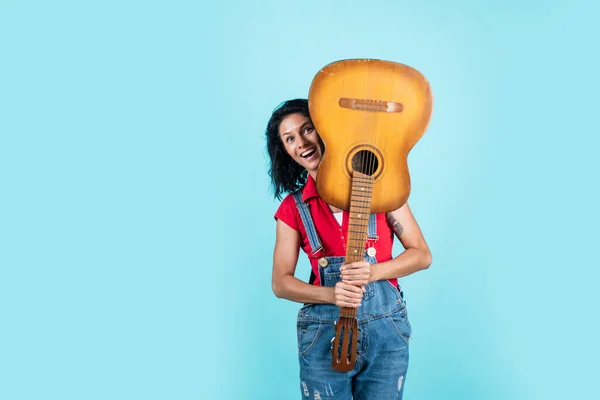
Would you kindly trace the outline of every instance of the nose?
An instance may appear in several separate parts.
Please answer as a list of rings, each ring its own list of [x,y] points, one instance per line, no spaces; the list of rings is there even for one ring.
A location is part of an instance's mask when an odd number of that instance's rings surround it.
[[[303,148],[308,141],[307,140],[304,136],[301,135],[298,140],[298,146],[299,148]]]

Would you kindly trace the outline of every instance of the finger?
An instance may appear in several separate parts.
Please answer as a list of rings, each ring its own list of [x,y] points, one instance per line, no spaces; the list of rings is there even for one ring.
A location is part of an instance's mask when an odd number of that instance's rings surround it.
[[[343,264],[340,269],[340,271],[349,270],[360,268],[364,267],[370,263],[363,261],[359,261],[361,262],[356,262],[347,264]]]
[[[371,267],[368,263],[367,265],[363,265],[359,267],[354,267],[342,270],[340,270],[341,275],[350,274],[362,274],[367,273],[371,271]]]
[[[342,281],[343,282],[347,284],[353,285],[357,284],[354,282],[361,281],[359,282],[368,281],[370,275],[366,274],[362,274],[360,275],[354,275],[356,276],[349,275],[341,277]]]
[[[345,281],[343,282],[347,283],[356,287],[362,287],[368,284],[368,282],[366,279],[362,279],[360,280]]]
[[[341,289],[343,291],[354,293],[361,293],[361,292],[360,288],[355,285],[344,283],[346,282],[342,282]]]
[[[362,298],[362,292],[359,287],[356,287],[357,290],[358,288],[358,292],[343,290],[337,291],[335,294],[336,298],[344,299],[345,298]]]
[[[357,299],[362,299],[362,290],[359,289],[361,288],[357,288],[358,290],[358,292],[354,292],[346,291],[340,293],[340,297],[344,298]]]
[[[357,308],[361,305],[360,304],[345,302],[342,301],[337,304],[340,307]]]
[[[370,274],[370,270],[361,269],[359,270],[347,270],[340,274],[341,279],[357,279],[357,278],[361,279],[364,277],[368,277]]]
[[[340,296],[336,298],[336,304],[349,305],[357,305],[361,303],[361,299],[349,298],[351,297],[344,296]]]
[[[346,307],[351,307],[355,308],[359,306],[360,306],[360,302],[352,301],[345,301],[341,302],[341,304]]]
[[[359,298],[343,296],[342,301],[347,303],[358,304],[362,301],[362,298],[360,296]]]
[[[340,271],[341,276],[349,275],[364,274],[369,274],[371,269],[370,270],[370,265],[369,265],[358,268],[353,268]]]
[[[353,275],[359,273],[360,273],[360,269],[348,269],[340,272],[342,276],[347,275]]]

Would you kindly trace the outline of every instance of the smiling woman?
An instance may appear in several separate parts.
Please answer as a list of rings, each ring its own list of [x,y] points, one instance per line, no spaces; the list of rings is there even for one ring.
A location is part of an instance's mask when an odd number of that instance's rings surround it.
[[[369,215],[368,238],[365,244],[364,261],[345,263],[346,245],[349,229],[349,212],[344,210],[340,224],[334,214],[341,211],[326,203],[317,193],[316,182],[320,163],[326,150],[309,114],[308,101],[303,98],[284,102],[274,111],[267,126],[267,148],[271,163],[269,172],[276,198],[281,199],[283,194],[287,193],[275,215],[276,223],[276,240],[273,259],[272,286],[275,296],[304,304],[297,315],[298,351],[300,367],[300,389],[303,397],[316,399],[329,396],[339,399],[347,399],[402,398],[408,365],[408,343],[412,330],[408,317],[403,294],[397,279],[429,267],[432,255],[407,203],[393,212]],[[331,368],[332,350],[331,340],[335,335],[334,323],[338,320],[341,307],[356,309],[359,328],[357,361],[353,370],[342,373]],[[312,268],[311,278],[307,284],[294,276],[300,248],[307,254]],[[394,236],[398,237],[405,249],[398,257],[392,259],[392,248]]]
[[[281,123],[279,128],[281,140],[284,144],[285,150],[292,158],[296,162],[307,170],[314,180],[323,152],[323,145],[309,117],[299,113],[289,114]]]
[[[295,139],[300,138],[301,146],[306,147],[307,141],[317,139],[318,145],[312,142],[311,146],[319,151],[315,160],[317,165],[324,152],[324,146],[310,119],[307,100],[298,99],[282,103],[274,112],[268,124],[266,133],[267,139],[267,148],[272,166],[269,171],[274,190],[274,195],[279,200],[284,193],[290,193],[299,189],[306,181],[308,169],[300,162],[301,158],[295,158],[295,152],[290,153],[288,149],[293,149],[299,142]],[[316,169],[312,172],[316,174]]]

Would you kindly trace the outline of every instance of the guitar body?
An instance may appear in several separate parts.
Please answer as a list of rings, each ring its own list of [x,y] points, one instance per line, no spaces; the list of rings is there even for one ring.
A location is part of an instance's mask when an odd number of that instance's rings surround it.
[[[353,171],[359,171],[373,178],[373,187],[371,213],[389,212],[399,208],[407,202],[411,186],[407,161],[408,153],[424,133],[429,121],[432,109],[432,97],[429,83],[419,71],[406,65],[382,60],[363,59],[337,61],[326,66],[318,72],[311,85],[308,98],[311,118],[325,145],[326,150],[318,170],[317,189],[321,197],[329,204],[341,209],[349,210]]]

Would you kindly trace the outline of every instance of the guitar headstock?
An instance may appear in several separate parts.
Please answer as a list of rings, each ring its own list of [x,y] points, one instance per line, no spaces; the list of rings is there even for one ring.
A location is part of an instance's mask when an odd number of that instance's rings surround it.
[[[333,341],[332,348],[332,368],[340,372],[348,372],[353,370],[356,359],[357,349],[357,341],[359,333],[357,320],[355,317],[341,316],[336,325],[336,334]]]

